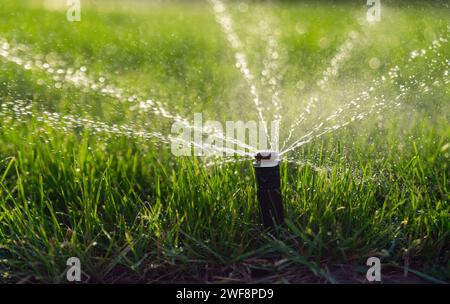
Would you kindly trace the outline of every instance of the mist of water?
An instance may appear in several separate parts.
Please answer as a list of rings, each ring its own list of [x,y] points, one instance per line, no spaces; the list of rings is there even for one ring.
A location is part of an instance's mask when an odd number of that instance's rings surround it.
[[[445,35],[435,40],[427,48],[411,51],[403,67],[393,66],[387,73],[376,78],[364,90],[348,101],[342,102],[335,111],[323,118],[312,114],[316,109],[332,78],[337,76],[342,65],[349,60],[357,42],[362,36],[352,30],[335,55],[331,58],[329,66],[321,73],[321,78],[316,81],[317,91],[309,99],[306,105],[290,126],[280,152],[289,162],[294,161],[286,155],[308,143],[345,127],[354,122],[362,120],[374,113],[379,113],[399,106],[413,87],[420,88],[421,92],[426,93],[432,90],[430,83],[435,87],[449,85],[448,68],[450,62],[439,50],[448,43],[450,28]],[[182,115],[169,111],[168,104],[136,94],[107,83],[105,75],[95,79],[88,76],[87,67],[83,66],[79,68],[70,67],[54,53],[50,56],[34,53],[29,46],[10,42],[0,37],[0,59],[14,64],[26,70],[45,73],[51,78],[54,89],[62,89],[64,84],[69,84],[86,92],[94,92],[126,104],[132,113],[143,114],[150,114],[180,123],[187,128],[198,131],[203,135],[213,136],[243,149],[239,149],[200,145],[193,141],[185,142],[195,147],[206,148],[226,154],[233,153],[245,158],[250,158],[257,148],[218,132],[213,133],[193,125]],[[3,119],[14,118],[18,120],[33,116],[37,120],[57,129],[65,131],[72,129],[83,128],[91,130],[95,134],[104,134],[146,139],[168,144],[174,138],[158,132],[152,132],[145,129],[153,124],[144,120],[142,127],[135,124],[120,125],[111,124],[74,115],[50,112],[43,110],[38,113],[32,111],[31,104],[17,99],[15,102],[2,102],[0,114]],[[277,22],[268,15],[259,24],[259,33],[266,47],[262,64],[261,81],[262,87],[269,92],[275,121],[282,122],[282,68],[284,64],[280,55],[285,52],[280,43],[280,33],[274,25]],[[255,105],[258,117],[265,127],[265,134],[269,137],[265,118],[269,112],[261,99],[255,76],[250,70],[247,58],[241,41],[234,28],[233,18],[221,0],[209,0],[217,22],[220,26],[234,53],[235,64],[248,86],[249,93]],[[402,69],[409,69],[414,61],[421,58],[428,61],[430,67],[421,76],[411,75],[402,84],[398,81]],[[304,135],[294,138],[295,132],[300,128],[305,128],[304,121],[315,118],[315,125],[306,129]],[[383,92],[385,84],[394,85],[397,92]],[[441,64],[446,66],[441,76],[437,69]]]

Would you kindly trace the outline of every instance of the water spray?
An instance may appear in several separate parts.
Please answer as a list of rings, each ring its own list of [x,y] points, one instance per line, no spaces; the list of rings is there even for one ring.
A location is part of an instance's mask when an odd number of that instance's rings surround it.
[[[255,161],[253,165],[254,166],[257,183],[257,193],[260,209],[261,221],[265,228],[272,229],[277,226],[283,224],[284,220],[284,214],[281,193],[280,170],[280,162],[279,153],[272,151],[261,151],[255,155]]]

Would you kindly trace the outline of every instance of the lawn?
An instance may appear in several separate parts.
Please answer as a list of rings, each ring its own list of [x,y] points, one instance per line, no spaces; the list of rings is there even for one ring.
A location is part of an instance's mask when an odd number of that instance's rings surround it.
[[[381,258],[384,282],[450,282],[450,93],[449,89],[450,15],[444,3],[382,1],[381,21],[372,23],[366,21],[367,1],[349,1],[338,4],[332,1],[226,2],[224,12],[206,1],[82,1],[81,22],[67,22],[64,1],[1,0],[0,19],[0,283],[66,282],[67,258],[80,257],[84,283],[182,283],[186,282],[321,283],[366,282],[366,260],[372,256]],[[197,157],[175,157],[168,142],[172,124],[182,118],[192,123],[195,113],[203,113],[204,120],[229,121],[269,120],[280,120],[280,150],[284,151],[281,167],[281,185],[287,223],[275,232],[264,231],[259,224],[255,176],[250,156]],[[236,53],[243,54],[251,78],[236,61]],[[233,29],[219,22],[223,16],[231,18]],[[253,85],[261,101],[255,107],[255,92],[249,88]],[[240,44],[229,43],[234,33]]]

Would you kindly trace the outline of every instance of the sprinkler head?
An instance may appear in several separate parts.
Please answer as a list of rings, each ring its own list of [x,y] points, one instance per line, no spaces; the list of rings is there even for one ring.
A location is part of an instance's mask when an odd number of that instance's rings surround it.
[[[255,161],[254,166],[257,167],[275,167],[279,165],[280,161],[278,152],[272,151],[259,151],[255,156]]]
[[[274,151],[260,151],[255,156],[254,168],[258,187],[257,192],[260,209],[261,220],[265,228],[269,229],[273,229],[275,226],[280,225],[284,222],[284,214],[281,194],[280,171],[280,161],[279,154]]]

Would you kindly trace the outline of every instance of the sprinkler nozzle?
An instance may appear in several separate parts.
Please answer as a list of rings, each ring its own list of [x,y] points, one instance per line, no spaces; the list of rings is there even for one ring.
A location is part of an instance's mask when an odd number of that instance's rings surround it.
[[[277,152],[271,151],[260,151],[262,152],[258,152],[255,156],[255,161],[254,166],[263,167],[274,167],[280,164],[279,154]]]
[[[280,164],[279,153],[272,151],[261,151],[256,154],[254,165],[256,178],[258,187],[257,191],[260,210],[261,220],[265,228],[273,229],[275,226],[280,225],[284,222],[284,214],[281,194],[280,171]]]

